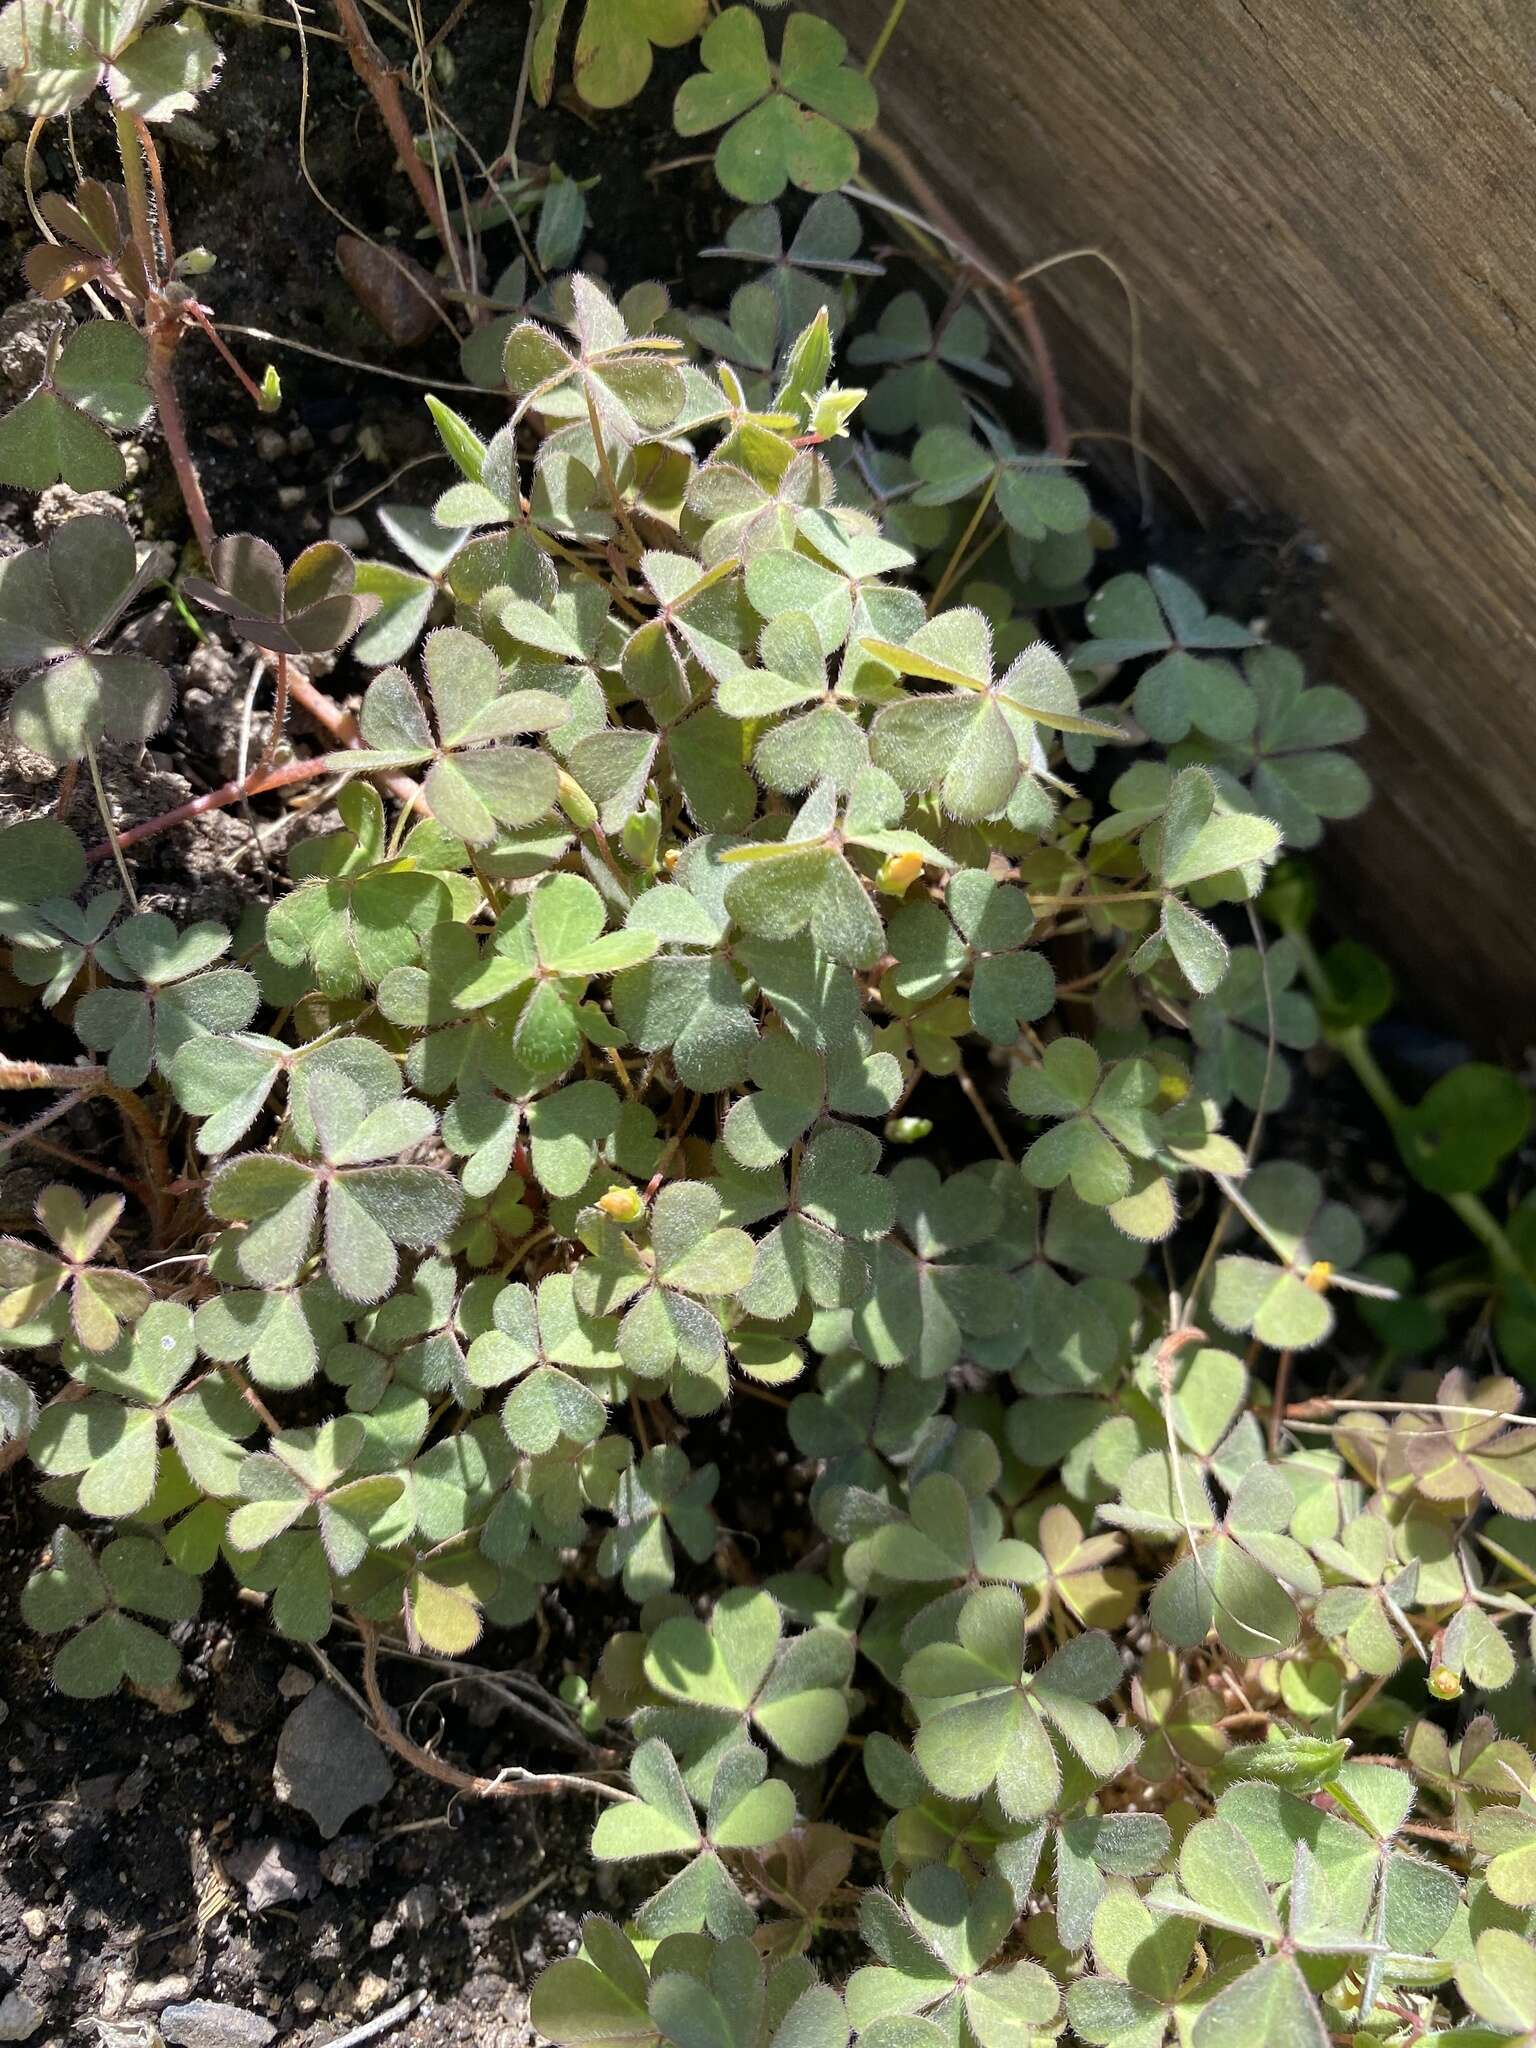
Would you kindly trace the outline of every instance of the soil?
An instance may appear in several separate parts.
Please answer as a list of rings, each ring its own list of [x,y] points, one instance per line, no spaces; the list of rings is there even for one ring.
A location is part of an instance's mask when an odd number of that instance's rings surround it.
[[[425,2000],[386,2037],[404,2048],[508,2048],[530,2038],[526,1989],[546,1961],[571,1950],[582,1913],[625,1905],[589,1852],[591,1796],[464,1804],[431,1780],[397,1766],[394,1791],[329,1843],[272,1789],[278,1730],[323,1661],[275,1638],[259,1608],[214,1591],[204,1618],[179,1631],[187,1670],[175,1707],[126,1696],[84,1706],[52,1692],[41,1647],[19,1623],[15,1598],[51,1527],[28,1475],[0,1473],[0,1639],[11,1648],[0,1692],[0,1997],[14,1987],[41,2010],[33,2048],[74,2040],[146,2048],[160,2007],[192,1998],[221,2000],[267,2018],[295,2048],[314,2047],[420,1993]],[[298,156],[302,72],[294,35],[218,16],[227,69],[192,125],[180,123],[164,154],[179,247],[207,246],[219,260],[200,288],[223,321],[265,328],[363,365],[352,368],[237,339],[231,344],[258,377],[269,354],[283,375],[284,411],[260,420],[207,349],[187,347],[178,372],[216,528],[259,530],[289,554],[379,498],[427,503],[449,478],[416,385],[369,373],[366,364],[444,385],[460,376],[455,345],[441,329],[410,353],[393,350],[336,269],[336,220],[314,187],[359,230],[421,255],[414,202],[368,97],[335,42],[310,38],[305,177]],[[679,268],[685,252],[718,240],[724,219],[712,181],[692,165],[639,176],[679,152],[667,115],[686,57],[663,53],[640,105],[598,118],[574,108],[531,109],[520,142],[527,160],[602,179],[585,260],[620,286],[658,276],[682,299],[719,296],[732,280]],[[174,670],[180,712],[146,753],[103,760],[120,826],[157,815],[238,772],[250,664],[214,636],[185,658],[186,635],[167,602],[135,624],[135,635]],[[231,917],[312,814],[267,799],[144,843],[134,863],[143,903],[181,917]],[[1273,613],[1280,636],[1305,648],[1324,624],[1318,558],[1304,538],[1233,515],[1214,538],[1166,528],[1131,545],[1191,574],[1220,606]],[[486,160],[502,150],[527,13],[502,0],[427,0],[427,33],[450,19],[455,76],[440,95]],[[689,1448],[731,1457],[733,1511],[745,1519],[697,1584],[776,1569],[807,1520],[780,1432],[752,1430],[717,1448],[705,1426]],[[491,1632],[474,1654],[487,1668],[528,1670],[553,1690],[566,1669],[589,1675],[623,1609],[593,1586],[547,1598],[539,1628]],[[470,1685],[435,1698],[411,1724],[465,1770],[570,1767]],[[1301,1089],[1288,1121],[1300,1156],[1330,1157],[1360,1186],[1369,1114],[1325,1085]],[[148,445],[121,504],[144,537],[181,545],[185,525],[162,449]],[[58,771],[0,737],[0,820],[54,800]],[[299,1896],[251,1911],[241,1873],[275,1842],[298,1874]],[[35,353],[35,308],[0,319],[0,377],[25,390]],[[16,262],[29,242],[14,143],[0,164],[0,229]],[[71,508],[55,493],[40,507],[0,499],[0,553]],[[102,1158],[117,1138],[109,1117],[91,1110],[66,1129],[75,1148]],[[403,1708],[433,1674],[393,1662],[382,1681]],[[107,171],[103,134],[81,120],[76,140],[87,169]],[[358,1681],[357,1645],[338,1633],[326,1652],[344,1681]],[[68,814],[88,839],[100,837],[88,783]],[[492,401],[453,398],[488,434],[504,415]],[[49,139],[41,159],[55,185],[68,181],[61,143]],[[27,1198],[32,1175],[10,1174],[4,1208]],[[345,697],[361,680],[344,668],[324,683]],[[618,134],[631,183],[614,170]],[[1390,1211],[1397,1188],[1372,1192]]]

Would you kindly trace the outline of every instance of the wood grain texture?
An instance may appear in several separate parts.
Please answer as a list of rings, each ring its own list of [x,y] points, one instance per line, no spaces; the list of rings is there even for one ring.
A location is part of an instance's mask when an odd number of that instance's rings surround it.
[[[1099,245],[1131,273],[1145,315],[1147,435],[1221,499],[1243,498],[1315,532],[1332,558],[1333,677],[1363,698],[1373,726],[1365,753],[1379,793],[1368,816],[1329,835],[1340,918],[1383,944],[1416,990],[1481,1045],[1518,1055],[1536,1031],[1536,0],[914,0],[880,70],[884,117],[990,260],[1011,270],[1075,245]],[[1124,427],[1129,360],[1124,300],[1097,264],[1054,270],[1037,287],[1075,427]],[[856,48],[869,46],[887,0],[839,0],[834,14]]]

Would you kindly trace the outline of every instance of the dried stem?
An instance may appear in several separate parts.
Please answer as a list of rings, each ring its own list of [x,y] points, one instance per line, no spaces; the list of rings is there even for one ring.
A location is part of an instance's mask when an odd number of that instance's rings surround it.
[[[1047,446],[1053,455],[1065,459],[1070,453],[1072,436],[1065,415],[1061,389],[1049,348],[1029,294],[1020,282],[1003,278],[981,257],[909,153],[899,142],[877,127],[866,139],[895,169],[920,202],[929,218],[920,224],[939,236],[956,258],[972,270],[985,288],[1003,299],[1025,343],[1024,353],[1031,367],[1038,389]],[[899,219],[905,210],[893,209]]]
[[[956,1070],[957,1082],[1002,1161],[1011,1167],[1015,1164],[1011,1151],[990,1109],[969,1073],[962,1064]]]
[[[0,1129],[0,1156],[16,1145],[31,1142],[36,1134],[67,1114],[87,1097],[88,1089],[82,1088],[75,1090],[31,1119],[25,1125],[12,1129]]]
[[[395,74],[387,66],[365,23],[355,0],[333,0],[352,66],[374,100],[392,142],[398,160],[448,256],[461,289],[469,275],[463,252],[449,221],[436,184],[418,153]]]
[[[578,1791],[617,1801],[630,1801],[635,1795],[599,1780],[563,1773],[510,1775],[515,1766],[491,1779],[462,1771],[421,1748],[401,1732],[377,1684],[378,1631],[372,1623],[354,1613],[349,1617],[359,1632],[363,1648],[362,1683],[378,1736],[405,1761],[424,1774],[466,1795],[488,1798],[513,1798]]]

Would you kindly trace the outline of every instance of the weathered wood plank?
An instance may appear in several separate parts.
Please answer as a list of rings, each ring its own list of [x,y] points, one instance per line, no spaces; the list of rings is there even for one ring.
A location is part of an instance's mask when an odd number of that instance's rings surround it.
[[[1363,697],[1373,722],[1366,756],[1381,793],[1368,817],[1332,834],[1345,918],[1379,937],[1417,986],[1481,1042],[1516,1053],[1536,1035],[1536,221],[1536,0],[915,0],[881,69],[886,118],[991,259],[1015,268],[1081,243],[1102,246],[1131,272],[1145,315],[1148,436],[1221,495],[1248,499],[1313,530],[1330,551],[1336,636],[1333,676]],[[1038,287],[1075,426],[1124,426],[1129,354],[1123,301],[1098,265],[1054,270]],[[841,0],[836,16],[857,47],[869,45],[887,0]]]

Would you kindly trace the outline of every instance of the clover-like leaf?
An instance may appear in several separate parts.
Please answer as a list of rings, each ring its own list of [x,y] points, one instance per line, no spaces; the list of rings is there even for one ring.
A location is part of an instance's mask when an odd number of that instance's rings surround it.
[[[1026,1608],[1020,1595],[1008,1586],[989,1586],[972,1593],[959,1611],[953,1641],[939,1641],[918,1649],[902,1668],[901,1684],[920,1720],[913,1753],[934,1789],[951,1798],[970,1799],[993,1788],[1004,1812],[1016,1819],[1033,1819],[1053,1806],[1063,1780],[1058,1738],[1094,1774],[1106,1778],[1120,1767],[1123,1749],[1113,1727],[1096,1707],[1120,1682],[1120,1663],[1109,1638],[1098,1630],[1073,1639],[1036,1671],[1025,1669]]]
[[[645,334],[632,335],[620,310],[593,280],[579,272],[570,279],[574,348],[537,323],[525,322],[512,330],[503,353],[507,384],[520,399],[520,412],[532,409],[551,416],[595,420],[598,429],[622,447],[631,446],[671,426],[682,409],[687,391],[680,370],[666,358],[680,346],[669,338]]]
[[[865,847],[884,854],[910,855],[944,869],[952,865],[948,856],[919,833],[894,828],[902,803],[894,782],[875,768],[860,772],[841,814],[835,785],[829,780],[817,784],[790,822],[786,839],[753,842],[733,848],[721,857],[726,865],[736,869],[726,886],[725,907],[750,934],[769,940],[786,940],[808,928],[815,943],[829,958],[853,966],[871,966],[881,951],[884,931],[861,877],[846,857],[844,846]]]
[[[1044,764],[1037,727],[1114,740],[1119,729],[1083,714],[1068,668],[1042,641],[1025,649],[1000,677],[995,674],[991,625],[978,610],[963,609],[940,614],[899,645],[864,635],[860,648],[901,675],[947,686],[945,694],[910,696],[879,711],[870,732],[873,758],[907,792],[935,792],[948,815],[966,822],[1006,815],[1014,825],[1039,828],[1049,821],[1051,805],[1037,778]]]
[[[1251,736],[1241,746],[1199,742],[1197,753],[1241,795],[1245,787],[1254,806],[1277,822],[1289,847],[1306,850],[1319,844],[1324,823],[1358,816],[1370,799],[1370,783],[1362,768],[1340,749],[1362,737],[1366,719],[1356,699],[1332,685],[1308,686],[1302,664],[1286,649],[1262,647],[1245,657],[1244,671],[1257,713]]]
[[[577,1298],[584,1308],[603,1315],[623,1308],[616,1341],[624,1366],[643,1377],[661,1377],[676,1365],[690,1375],[707,1378],[719,1372],[724,1358],[724,1339],[719,1318],[710,1304],[744,1289],[754,1270],[757,1249],[743,1230],[719,1224],[722,1204],[714,1189],[699,1182],[673,1182],[660,1191],[650,1215],[649,1247],[643,1248],[607,1217],[594,1225],[590,1241],[597,1253],[577,1272]]]
[[[90,321],[73,332],[49,360],[37,385],[0,420],[0,481],[38,492],[61,480],[77,492],[117,489],[126,480],[126,465],[109,429],[130,433],[145,426],[152,404],[144,379],[148,344],[127,322]]]
[[[645,1676],[667,1705],[649,1711],[641,1726],[658,1728],[691,1763],[690,1781],[708,1783],[731,1746],[756,1731],[792,1764],[821,1763],[835,1748],[849,1723],[848,1684],[852,1668],[852,1643],[844,1631],[821,1627],[784,1639],[782,1610],[767,1591],[742,1588],[722,1595],[707,1626],[687,1615],[665,1620],[652,1636],[645,1655]]]
[[[1221,986],[1190,1007],[1190,1030],[1199,1051],[1194,1066],[1195,1082],[1222,1108],[1234,1098],[1250,1109],[1272,1112],[1283,1107],[1290,1095],[1291,1075],[1285,1052],[1306,1052],[1316,1043],[1319,1028],[1317,1011],[1308,996],[1292,986],[1300,969],[1300,956],[1291,938],[1281,937],[1263,950],[1249,946],[1232,949]],[[1271,1054],[1271,1026],[1275,1049]]]
[[[699,52],[704,69],[683,84],[674,106],[674,124],[680,136],[694,137],[727,127],[714,153],[717,178],[731,195],[755,205],[776,199],[788,183],[815,193],[833,192],[856,174],[860,155],[852,134],[872,127],[878,106],[872,85],[846,63],[847,40],[829,24],[805,13],[792,13],[786,22],[778,63],[770,62],[761,24],[749,8],[734,5],[715,18],[702,38]]]
[[[422,792],[432,813],[447,831],[473,846],[491,842],[500,827],[524,828],[554,809],[559,775],[552,757],[541,750],[507,743],[511,735],[547,731],[568,721],[571,706],[544,689],[504,689],[502,667],[486,643],[459,628],[444,628],[428,636],[423,653],[427,697],[434,715],[436,732],[415,687],[401,668],[386,668],[370,682],[359,718],[364,745],[330,757],[337,772],[366,774],[386,769],[427,766]]]
[[[105,988],[88,992],[76,1005],[74,1025],[84,1043],[108,1053],[108,1072],[118,1085],[131,1088],[142,1085],[152,1068],[167,1075],[177,1054],[195,1038],[239,1033],[252,1019],[260,997],[255,977],[244,969],[212,965],[229,949],[229,933],[220,925],[204,922],[179,933],[169,917],[146,911],[127,920],[93,949],[97,965],[118,981],[140,983],[140,988]]]
[[[540,2036],[563,2048],[598,2048],[604,2043],[642,2048],[659,2039],[659,2031],[647,2014],[650,1985],[647,1967],[627,1935],[613,1922],[600,1916],[589,1916],[583,1921],[580,1953],[555,1961],[536,1980],[530,2002],[530,2017]]]
[[[872,430],[887,435],[899,435],[914,427],[930,429],[943,424],[964,432],[971,424],[971,397],[960,377],[994,387],[1006,387],[1011,381],[1006,371],[990,360],[990,329],[978,306],[964,301],[935,328],[920,293],[909,291],[898,294],[884,309],[874,331],[856,336],[848,349],[848,360],[859,368],[880,366],[885,372],[866,400],[862,413]]]
[[[34,1209],[40,1226],[57,1249],[51,1253],[14,1237],[0,1237],[0,1332],[15,1329],[39,1315],[58,1294],[68,1291],[71,1329],[87,1352],[108,1352],[118,1340],[122,1326],[143,1315],[152,1297],[148,1285],[134,1274],[96,1262],[122,1216],[126,1204],[123,1196],[103,1195],[87,1206],[74,1189],[54,1183],[39,1196]]]
[[[1047,534],[1079,533],[1089,524],[1090,504],[1087,492],[1059,460],[1046,455],[1021,453],[997,427],[981,422],[982,442],[958,428],[937,425],[921,436],[912,454],[913,469],[920,482],[913,501],[920,505],[946,505],[981,495],[994,501],[1008,527],[1027,541],[1044,539]]]
[[[171,1566],[160,1543],[145,1535],[122,1536],[105,1545],[98,1560],[76,1532],[61,1526],[51,1540],[49,1561],[29,1579],[22,1593],[22,1612],[28,1626],[45,1635],[74,1631],[54,1655],[52,1674],[61,1691],[75,1698],[96,1699],[115,1691],[124,1678],[147,1692],[165,1692],[175,1684],[181,1659],[166,1637],[139,1617],[176,1623],[193,1617],[200,1600],[196,1580]]]
[[[142,742],[162,724],[170,708],[173,687],[164,668],[143,654],[103,651],[100,646],[153,571],[152,555],[138,564],[132,535],[118,519],[93,513],[65,522],[46,542],[0,560],[0,670],[26,673],[11,703],[11,725],[19,739],[58,765],[77,760],[104,738]]]
[[[584,996],[593,976],[614,974],[648,960],[658,944],[654,933],[634,929],[606,932],[604,902],[590,883],[574,875],[556,875],[543,880],[529,895],[518,897],[499,919],[490,952],[479,974],[455,992],[454,1006],[462,1012],[502,1005],[513,1052],[532,1074],[556,1075],[575,1061],[585,1037],[605,1042],[611,1026]]]
[[[848,2016],[861,2032],[894,2015],[925,2015],[949,2037],[973,2040],[981,2048],[1017,2048],[1055,2038],[1061,1993],[1049,1972],[1032,1960],[995,1961],[1013,1929],[1018,1910],[1012,1890],[999,1876],[989,1875],[970,1893],[959,1871],[930,1862],[910,1873],[899,1902],[879,1891],[867,1893],[860,1912],[863,1935],[882,1963],[854,1971],[847,1988]]]
[[[863,232],[856,209],[840,192],[821,194],[811,203],[787,244],[777,207],[755,207],[737,216],[728,229],[724,244],[702,250],[700,255],[738,260],[761,267],[761,281],[774,292],[779,308],[782,331],[798,335],[825,310],[834,338],[842,325],[843,312],[837,279],[881,274],[881,265],[858,257]]]
[[[652,46],[675,49],[697,35],[708,14],[705,0],[587,0],[574,53],[573,80],[582,98],[592,107],[611,108],[631,102],[643,89],[652,71]]]
[[[162,1428],[197,1490],[210,1497],[232,1496],[242,1455],[241,1442],[258,1425],[254,1410],[215,1373],[181,1390],[196,1357],[192,1312],[180,1303],[153,1302],[108,1352],[88,1353],[75,1377],[90,1390],[84,1400],[56,1401],[46,1408],[29,1444],[34,1463],[52,1476],[78,1477],[77,1499],[84,1512],[121,1518],[139,1513],[153,1495],[157,1479]]]
[[[70,113],[103,83],[113,105],[144,120],[164,122],[189,111],[217,76],[222,57],[194,6],[171,22],[150,24],[165,0],[102,0],[88,7],[79,0],[14,0],[0,17],[0,66],[20,79],[19,103],[27,112],[43,117]]]
[[[1074,664],[1092,666],[1158,656],[1140,676],[1131,702],[1135,717],[1152,737],[1168,745],[1184,738],[1192,728],[1221,741],[1241,741],[1255,728],[1255,699],[1236,669],[1215,652],[1251,648],[1258,636],[1236,622],[1210,612],[1189,584],[1165,569],[1152,568],[1145,577],[1133,574],[1112,578],[1097,590],[1086,611],[1091,638],[1074,652]]]
[[[719,1940],[751,1931],[755,1918],[720,1856],[720,1849],[764,1847],[787,1831],[794,1819],[794,1800],[787,1784],[767,1777],[763,1753],[743,1745],[724,1755],[701,1827],[673,1755],[664,1742],[654,1739],[643,1742],[630,1760],[630,1777],[638,1798],[630,1804],[610,1806],[599,1817],[592,1844],[593,1855],[602,1861],[685,1855],[691,1861],[648,1902],[637,1922],[638,1932],[655,1936],[706,1929]]]
[[[464,861],[463,849],[418,835],[437,833],[436,826],[416,827],[399,856],[388,857],[383,802],[370,784],[354,783],[342,791],[337,805],[344,823],[336,830],[303,842],[292,855],[289,869],[297,886],[268,912],[265,931],[267,947],[281,967],[310,967],[321,989],[334,996],[352,996],[365,986],[377,986],[392,968],[415,962],[423,934],[450,915],[455,905],[451,878]]]
[[[1363,1233],[1357,1219],[1340,1205],[1324,1201],[1319,1179],[1305,1166],[1274,1160],[1257,1169],[1244,1184],[1244,1209],[1279,1262],[1275,1265],[1246,1254],[1226,1254],[1217,1263],[1212,1291],[1212,1311],[1225,1328],[1249,1332],[1278,1349],[1305,1349],[1322,1341],[1334,1326],[1334,1313],[1326,1293],[1333,1270],[1355,1266],[1363,1248]]]
[[[710,1506],[719,1483],[718,1468],[711,1463],[693,1471],[679,1447],[665,1444],[652,1447],[622,1476],[614,1505],[617,1525],[605,1535],[598,1557],[599,1570],[609,1575],[621,1573],[629,1598],[641,1602],[672,1588],[675,1574],[674,1539],[694,1562],[704,1562],[713,1549],[718,1528]]]
[[[298,1278],[322,1233],[326,1268],[339,1291],[353,1301],[378,1301],[392,1289],[398,1270],[398,1245],[421,1250],[442,1240],[458,1220],[464,1198],[457,1184],[435,1167],[400,1162],[400,1155],[424,1143],[435,1131],[435,1119],[425,1105],[404,1097],[370,1107],[361,1089],[343,1077],[309,1080],[307,1107],[315,1128],[315,1160],[277,1154],[248,1154],[220,1165],[209,1186],[208,1206],[217,1218],[249,1225],[235,1252],[242,1272],[260,1286],[287,1286]]]
[[[1087,1041],[1063,1037],[1048,1045],[1039,1066],[1015,1068],[1009,1087],[1010,1102],[1026,1116],[1052,1119],[1052,1128],[1032,1143],[1022,1162],[1024,1174],[1036,1186],[1053,1188],[1069,1178],[1080,1199],[1113,1210],[1132,1194],[1134,1161],[1150,1160],[1158,1150],[1158,1076],[1149,1062],[1132,1058],[1105,1069]]]
[[[334,541],[315,542],[300,552],[286,571],[272,545],[249,534],[237,534],[215,541],[210,563],[211,578],[187,578],[184,587],[196,603],[229,619],[235,631],[252,645],[283,656],[313,655],[338,649],[379,609],[380,599],[356,592],[356,564],[348,551]]]
[[[1516,1076],[1484,1062],[1467,1061],[1435,1081],[1420,1101],[1394,1118],[1393,1131],[1406,1166],[1422,1185],[1445,1196],[1475,1193],[1489,1186],[1504,1159],[1524,1142],[1531,1120],[1531,1097]]]

